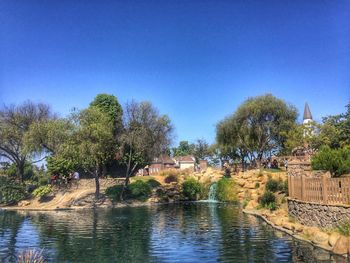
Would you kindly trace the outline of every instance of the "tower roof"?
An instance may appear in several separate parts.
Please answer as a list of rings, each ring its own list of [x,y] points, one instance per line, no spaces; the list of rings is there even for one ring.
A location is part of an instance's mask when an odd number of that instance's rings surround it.
[[[304,120],[309,119],[313,120],[312,119],[312,115],[307,102],[306,104],[305,102],[304,113],[303,118]]]

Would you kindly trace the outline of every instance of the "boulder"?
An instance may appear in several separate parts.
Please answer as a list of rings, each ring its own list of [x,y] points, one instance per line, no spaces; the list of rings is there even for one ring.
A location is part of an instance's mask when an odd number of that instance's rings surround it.
[[[337,242],[341,235],[340,234],[336,232],[332,232],[329,237],[328,242],[328,244],[332,247],[334,247],[336,243]]]
[[[282,227],[288,230],[289,230],[293,231],[294,229],[294,225],[291,223],[287,222],[283,222],[283,223]],[[327,239],[328,241],[328,236]]]
[[[253,200],[249,201],[249,202],[245,208],[248,209],[255,209],[259,204],[254,200]]]
[[[347,254],[350,249],[350,239],[349,237],[341,236],[337,241],[334,246],[333,250],[332,251],[337,254]]]
[[[30,205],[30,201],[26,200],[23,200],[19,202],[18,205],[20,207],[22,207]]]
[[[253,182],[249,182],[251,183],[247,183],[243,186],[246,188],[251,189],[255,189],[255,183]]]
[[[242,176],[242,178],[247,179],[252,177],[253,176],[249,173],[244,173]]]
[[[312,237],[312,242],[316,244],[320,244],[327,245],[328,243],[328,241],[329,237],[327,233],[319,231],[317,231]]]

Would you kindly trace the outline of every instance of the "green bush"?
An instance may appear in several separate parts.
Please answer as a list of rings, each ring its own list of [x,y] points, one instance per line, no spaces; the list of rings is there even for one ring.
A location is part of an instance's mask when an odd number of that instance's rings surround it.
[[[275,195],[271,192],[270,191],[266,191],[259,199],[259,203],[262,207],[269,208],[271,210],[275,210],[277,208],[276,199]]]
[[[233,179],[223,178],[219,180],[217,184],[217,197],[219,201],[228,202],[236,202],[238,201],[236,185],[234,180]]]
[[[26,198],[27,194],[25,190],[25,186],[17,183],[14,181],[7,178],[3,176],[0,176],[0,203],[9,204],[16,203],[25,198]]]
[[[52,193],[52,187],[51,185],[47,185],[45,186],[41,186],[35,189],[32,194],[33,196],[41,199],[45,197],[51,193]]]
[[[120,197],[123,187],[123,185],[116,185],[109,187],[105,190],[105,194],[111,199],[114,201],[120,201]]]
[[[178,176],[174,174],[169,174],[171,175],[166,176],[164,180],[164,182],[168,184],[174,182],[178,182]]]
[[[277,192],[279,187],[278,181],[274,179],[268,179],[268,181],[266,183],[266,190],[272,192]]]
[[[320,149],[320,151],[313,156],[311,162],[313,170],[326,170],[330,172],[333,177],[337,177],[350,172],[350,148],[331,149],[327,146],[325,146]]]
[[[141,180],[137,180],[129,185],[128,187],[130,191],[131,196],[130,196],[131,198],[140,199],[145,199],[150,196],[150,195],[152,191],[151,187],[148,183]]]
[[[189,200],[194,201],[199,199],[202,192],[202,187],[201,183],[194,179],[195,178],[191,178],[182,183],[182,190],[183,196]]]
[[[279,191],[286,192],[285,186],[286,188],[286,186],[282,179],[277,179],[279,180],[269,178],[267,182],[266,183],[266,190],[271,192],[275,192]],[[287,187],[287,191],[288,193],[288,189]]]
[[[148,183],[151,188],[156,188],[160,186],[161,184],[156,180],[152,178],[146,181],[146,183]]]
[[[256,182],[255,185],[255,189],[258,189],[260,187],[260,183],[258,182]]]

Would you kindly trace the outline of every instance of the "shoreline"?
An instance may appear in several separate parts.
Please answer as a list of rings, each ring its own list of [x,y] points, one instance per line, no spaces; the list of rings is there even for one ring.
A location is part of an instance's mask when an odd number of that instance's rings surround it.
[[[269,220],[261,214],[256,210],[252,210],[242,209],[242,212],[246,214],[254,216],[261,219],[269,225],[275,229],[285,233],[294,238],[300,241],[309,243],[310,244],[315,247],[317,247],[327,251],[331,254],[334,255],[341,256],[345,258],[349,258],[347,254],[339,254],[335,253],[330,249],[327,247],[323,246],[319,244],[314,243],[311,241],[307,239],[306,239],[300,235],[296,234],[294,234],[294,232],[290,230],[276,225]]]

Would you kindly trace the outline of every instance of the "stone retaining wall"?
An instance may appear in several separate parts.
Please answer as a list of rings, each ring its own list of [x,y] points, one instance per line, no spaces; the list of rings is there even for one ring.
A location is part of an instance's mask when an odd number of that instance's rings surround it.
[[[288,199],[288,205],[289,215],[294,217],[303,225],[319,227],[326,228],[331,228],[345,222],[350,222],[350,206],[342,205],[326,205],[315,203],[305,202],[293,199]]]

